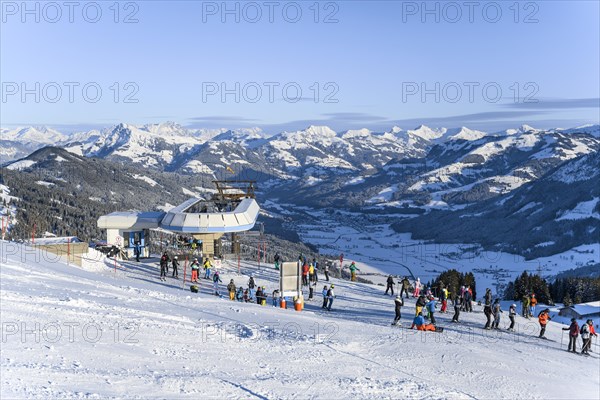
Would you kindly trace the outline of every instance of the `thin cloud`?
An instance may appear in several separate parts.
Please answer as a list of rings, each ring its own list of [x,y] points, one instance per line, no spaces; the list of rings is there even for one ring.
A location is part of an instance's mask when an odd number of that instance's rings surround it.
[[[600,108],[600,98],[584,98],[582,99],[541,99],[536,102],[525,102],[525,100],[511,103],[503,104],[504,107],[526,109],[543,109],[547,110],[566,109],[596,108]]]

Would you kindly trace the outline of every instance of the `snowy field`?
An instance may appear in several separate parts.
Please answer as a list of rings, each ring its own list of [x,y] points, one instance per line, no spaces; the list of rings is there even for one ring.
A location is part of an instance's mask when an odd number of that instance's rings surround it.
[[[485,319],[479,306],[470,314],[462,314],[462,324],[450,324],[451,314],[437,314],[438,324],[447,328],[443,333],[420,332],[389,326],[393,318],[393,302],[379,286],[334,280],[337,296],[331,312],[320,311],[320,294],[302,312],[235,302],[212,295],[205,280],[198,295],[182,289],[182,281],[169,277],[166,282],[159,281],[156,260],[120,263],[115,270],[112,260],[89,261],[84,268],[66,265],[53,257],[13,243],[1,242],[1,395],[2,399],[25,398],[255,398],[264,399],[287,398],[358,399],[381,398],[437,399],[600,399],[599,357],[597,345],[591,358],[567,353],[560,325],[550,322],[546,342],[536,338],[538,325],[517,317],[517,333],[481,330]],[[244,287],[251,272],[270,295],[277,284],[277,272],[244,262],[239,276],[236,264],[222,266],[223,288],[231,279]],[[403,309],[402,323],[409,326],[415,305],[411,297]],[[506,313],[500,326],[507,326]]]

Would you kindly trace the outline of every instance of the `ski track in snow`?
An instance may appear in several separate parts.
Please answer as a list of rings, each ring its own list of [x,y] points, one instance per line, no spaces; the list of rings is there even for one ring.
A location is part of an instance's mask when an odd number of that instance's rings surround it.
[[[518,317],[517,333],[483,331],[484,316],[476,305],[473,313],[461,313],[462,324],[449,324],[452,314],[438,314],[436,318],[446,329],[442,334],[404,329],[411,323],[415,300],[407,299],[402,318],[403,328],[389,326],[393,316],[393,303],[380,286],[335,280],[337,296],[331,313],[320,310],[322,281],[318,282],[316,299],[307,302],[304,312],[234,302],[212,295],[212,284],[201,278],[200,295],[181,289],[182,281],[169,277],[165,283],[159,280],[155,259],[139,263],[122,261],[116,271],[110,259],[89,270],[43,259],[19,244],[1,242],[2,271],[0,307],[3,331],[1,357],[1,398],[235,398],[266,399],[283,398],[370,399],[389,398],[432,399],[599,398],[598,358],[572,355],[560,348],[562,325],[550,323],[546,334],[552,341],[537,340],[538,326]],[[244,262],[239,276],[236,266],[225,263],[222,272],[224,285],[233,277],[237,285],[245,284],[251,272],[270,294],[277,284],[276,271]],[[37,330],[38,336],[20,329]],[[505,315],[501,326],[508,324]]]

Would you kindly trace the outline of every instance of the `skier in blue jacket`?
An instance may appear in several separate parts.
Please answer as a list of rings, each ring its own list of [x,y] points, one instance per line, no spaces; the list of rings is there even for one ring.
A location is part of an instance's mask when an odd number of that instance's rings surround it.
[[[426,308],[429,314],[429,320],[430,318],[432,324],[435,325],[436,323],[434,315],[435,312],[436,302],[435,300],[432,296],[429,301],[426,305]]]

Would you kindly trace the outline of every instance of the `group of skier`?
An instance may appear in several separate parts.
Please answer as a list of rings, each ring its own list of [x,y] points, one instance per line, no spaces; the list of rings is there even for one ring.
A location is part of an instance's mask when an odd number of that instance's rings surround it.
[[[588,319],[580,328],[576,319],[572,317],[570,326],[562,329],[563,330],[569,331],[569,342],[567,351],[577,353],[576,349],[576,345],[577,337],[581,334],[582,342],[582,347],[581,354],[585,355],[589,355],[591,344],[591,336],[597,337],[593,324],[593,320]]]

